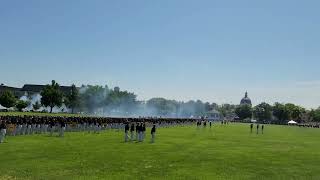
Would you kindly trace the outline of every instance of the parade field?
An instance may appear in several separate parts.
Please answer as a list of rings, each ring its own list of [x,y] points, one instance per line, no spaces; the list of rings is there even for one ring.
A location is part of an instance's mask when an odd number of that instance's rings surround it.
[[[157,129],[157,136],[155,144],[150,144],[150,129],[148,129],[146,141],[142,143],[123,143],[123,133],[112,130],[105,131],[99,134],[89,134],[84,132],[68,133],[62,138],[39,135],[12,137],[7,137],[6,142],[0,145],[0,179],[238,179],[320,179],[320,133],[319,129],[304,128],[283,126],[267,125],[264,134],[250,133],[249,124],[234,124],[224,125],[216,124],[210,129],[209,127],[197,129],[197,126],[162,128]]]

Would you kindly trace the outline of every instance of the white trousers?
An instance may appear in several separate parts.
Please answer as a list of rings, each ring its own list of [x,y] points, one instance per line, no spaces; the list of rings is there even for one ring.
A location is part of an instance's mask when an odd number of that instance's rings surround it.
[[[134,141],[134,133],[135,132],[131,131],[131,141]]]
[[[62,127],[60,128],[60,132],[59,136],[62,137],[64,136],[64,133],[66,129],[66,127]]]
[[[143,132],[139,132],[139,141],[142,142],[143,140]]]
[[[128,142],[129,139],[128,132],[125,132],[125,142]]]
[[[3,143],[6,135],[6,129],[1,129],[0,134],[0,143]]]
[[[154,143],[155,139],[155,133],[152,133],[151,138],[151,143]]]

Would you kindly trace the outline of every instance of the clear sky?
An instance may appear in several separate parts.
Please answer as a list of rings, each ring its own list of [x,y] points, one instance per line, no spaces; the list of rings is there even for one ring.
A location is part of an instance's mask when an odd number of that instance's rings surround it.
[[[320,106],[320,0],[269,0],[263,1],[249,0],[162,0],[156,1],[140,0],[0,0],[0,83],[12,86],[21,86],[26,83],[47,84],[53,79],[64,85],[94,84],[116,86],[135,92],[140,100],[155,97],[162,97],[179,100],[199,99],[205,101],[221,103],[238,103],[247,90],[254,104],[264,101],[271,103],[276,102],[293,102],[310,108]]]

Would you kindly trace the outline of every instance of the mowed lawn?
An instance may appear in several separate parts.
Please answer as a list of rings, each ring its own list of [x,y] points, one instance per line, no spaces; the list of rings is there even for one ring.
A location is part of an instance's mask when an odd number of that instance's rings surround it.
[[[76,133],[66,133],[65,138],[52,137],[40,135],[13,137],[8,137],[6,143],[0,145],[0,179],[112,179],[216,179],[316,179],[320,179],[320,129],[315,129],[281,126],[266,126],[264,135],[249,134],[249,124],[231,124],[224,126],[217,123],[213,128],[199,129],[195,126],[158,129],[156,143],[150,144],[149,128],[145,143],[123,143],[123,132],[107,131],[100,134]]]

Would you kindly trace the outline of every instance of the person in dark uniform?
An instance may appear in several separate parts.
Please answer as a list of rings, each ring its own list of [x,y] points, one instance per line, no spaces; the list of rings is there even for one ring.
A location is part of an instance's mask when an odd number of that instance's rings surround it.
[[[136,128],[136,141],[139,141],[139,133],[140,123],[137,123]]]
[[[55,130],[55,124],[54,120],[51,120],[50,123],[50,136],[53,136],[53,134]]]
[[[60,137],[64,137],[64,133],[66,129],[66,125],[64,120],[61,120],[60,123],[60,131],[59,135]]]
[[[253,132],[253,124],[250,125],[251,133]]]
[[[146,134],[146,132],[145,134],[146,130],[146,125],[147,124],[143,123],[142,128],[142,140],[143,142]]]
[[[132,123],[130,128],[131,136],[131,141],[134,141],[134,135],[135,127],[134,123]]]
[[[263,134],[264,128],[264,124],[263,126],[262,124],[261,129],[262,134]]]
[[[0,120],[0,143],[3,143],[5,138],[6,134],[7,127],[4,121]]]
[[[129,129],[129,125],[127,122],[125,125],[125,142],[128,142],[129,137],[128,134]]]
[[[257,134],[259,134],[259,125],[258,123],[256,127],[257,129]]]
[[[151,130],[151,143],[154,143],[155,139],[156,127],[154,123],[153,126]]]
[[[212,125],[212,122],[211,121],[209,123],[211,129]]]

